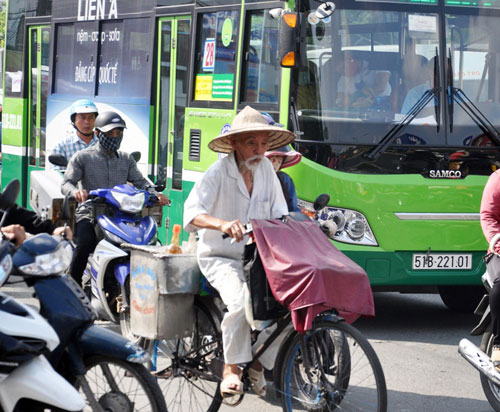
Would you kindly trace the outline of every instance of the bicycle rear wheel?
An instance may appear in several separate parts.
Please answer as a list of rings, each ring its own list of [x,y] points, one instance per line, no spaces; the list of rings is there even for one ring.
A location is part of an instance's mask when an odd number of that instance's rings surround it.
[[[216,412],[220,407],[222,400],[220,393],[220,370],[222,366],[222,343],[218,320],[213,318],[210,312],[203,303],[195,300],[194,306],[195,312],[193,331],[191,335],[182,339],[160,340],[150,341],[147,349],[151,356],[153,368],[158,379],[158,383],[164,396],[169,412]]]
[[[382,368],[375,352],[367,340],[358,330],[342,321],[338,322],[323,319],[315,322],[313,330],[304,336],[295,333],[283,347],[286,352],[278,366],[282,372],[278,390],[281,392],[282,405],[284,412],[301,411],[367,411],[383,412],[387,411],[387,390]]]

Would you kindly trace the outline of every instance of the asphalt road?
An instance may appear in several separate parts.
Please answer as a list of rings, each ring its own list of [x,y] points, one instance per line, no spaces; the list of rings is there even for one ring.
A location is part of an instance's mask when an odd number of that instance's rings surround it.
[[[389,412],[488,412],[492,410],[483,393],[478,372],[459,355],[457,350],[460,339],[466,337],[478,346],[481,338],[468,336],[478,319],[474,314],[458,314],[447,309],[438,295],[410,295],[394,293],[375,293],[376,318],[358,320],[354,325],[364,333],[375,349],[383,367],[388,389]],[[247,395],[238,409],[243,412],[268,411],[272,412],[281,410],[272,393],[268,394],[265,402],[254,395]],[[234,408],[224,406],[219,410],[223,412],[235,411]]]
[[[462,412],[482,412],[492,411],[483,393],[477,372],[457,352],[458,342],[465,336],[479,346],[480,337],[469,337],[469,332],[478,320],[475,315],[451,312],[445,307],[438,295],[409,295],[394,293],[375,293],[376,318],[358,320],[354,325],[364,333],[375,349],[383,367],[388,389],[389,412],[441,412],[445,411]],[[271,389],[264,400],[252,394],[246,394],[241,405],[236,408],[222,406],[220,412],[238,411],[245,412],[267,411],[272,412],[282,410]],[[1,290],[28,303],[36,304],[35,300],[29,298],[29,293],[20,285],[13,286],[5,285]]]

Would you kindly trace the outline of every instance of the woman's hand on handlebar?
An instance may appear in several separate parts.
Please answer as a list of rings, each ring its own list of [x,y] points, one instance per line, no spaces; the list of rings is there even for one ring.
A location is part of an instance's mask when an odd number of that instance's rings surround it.
[[[242,240],[246,233],[246,228],[241,221],[237,219],[233,221],[226,221],[221,224],[220,229],[223,233],[227,234],[229,237],[234,238],[238,243]]]
[[[2,227],[1,230],[6,239],[16,244],[18,248],[23,242],[26,238],[26,235],[24,227],[18,224],[15,224],[4,227]]]

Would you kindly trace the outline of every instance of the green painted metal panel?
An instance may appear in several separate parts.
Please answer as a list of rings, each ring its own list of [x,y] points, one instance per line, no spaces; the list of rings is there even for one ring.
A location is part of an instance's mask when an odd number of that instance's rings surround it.
[[[301,163],[287,170],[294,180],[299,198],[311,201],[320,193],[328,193],[331,197],[330,205],[357,210],[365,215],[381,248],[386,251],[407,250],[427,251],[429,247],[434,251],[459,250],[485,250],[486,246],[478,221],[442,220],[399,220],[394,213],[478,213],[481,196],[487,177],[470,176],[462,180],[441,179],[429,180],[420,175],[373,175],[342,173],[331,170],[304,159]]]
[[[218,159],[218,154],[208,148],[208,144],[212,139],[220,134],[222,128],[226,125],[230,125],[235,114],[235,111],[231,111],[218,109],[190,108],[186,108],[185,124],[184,149],[184,169],[203,172],[213,163]],[[189,154],[190,130],[192,129],[201,130],[200,162],[189,160]]]

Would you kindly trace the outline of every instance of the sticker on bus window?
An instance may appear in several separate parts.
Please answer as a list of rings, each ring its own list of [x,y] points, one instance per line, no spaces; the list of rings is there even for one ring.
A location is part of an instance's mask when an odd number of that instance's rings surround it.
[[[230,44],[232,40],[233,28],[233,24],[232,19],[228,18],[226,18],[223,24],[221,32],[221,37],[222,43],[224,47],[228,47]]]
[[[212,71],[214,70],[215,62],[215,39],[211,38],[212,39],[207,39],[205,40],[202,66],[203,71]]]
[[[219,99],[232,100],[234,87],[234,74],[214,74],[212,81],[212,97],[215,99]]]
[[[205,74],[197,74],[195,82],[195,100],[212,100],[212,83],[213,75]]]
[[[436,16],[428,15],[421,15],[410,14],[408,17],[408,27],[410,31],[424,32],[433,33],[437,33],[437,20]]]

